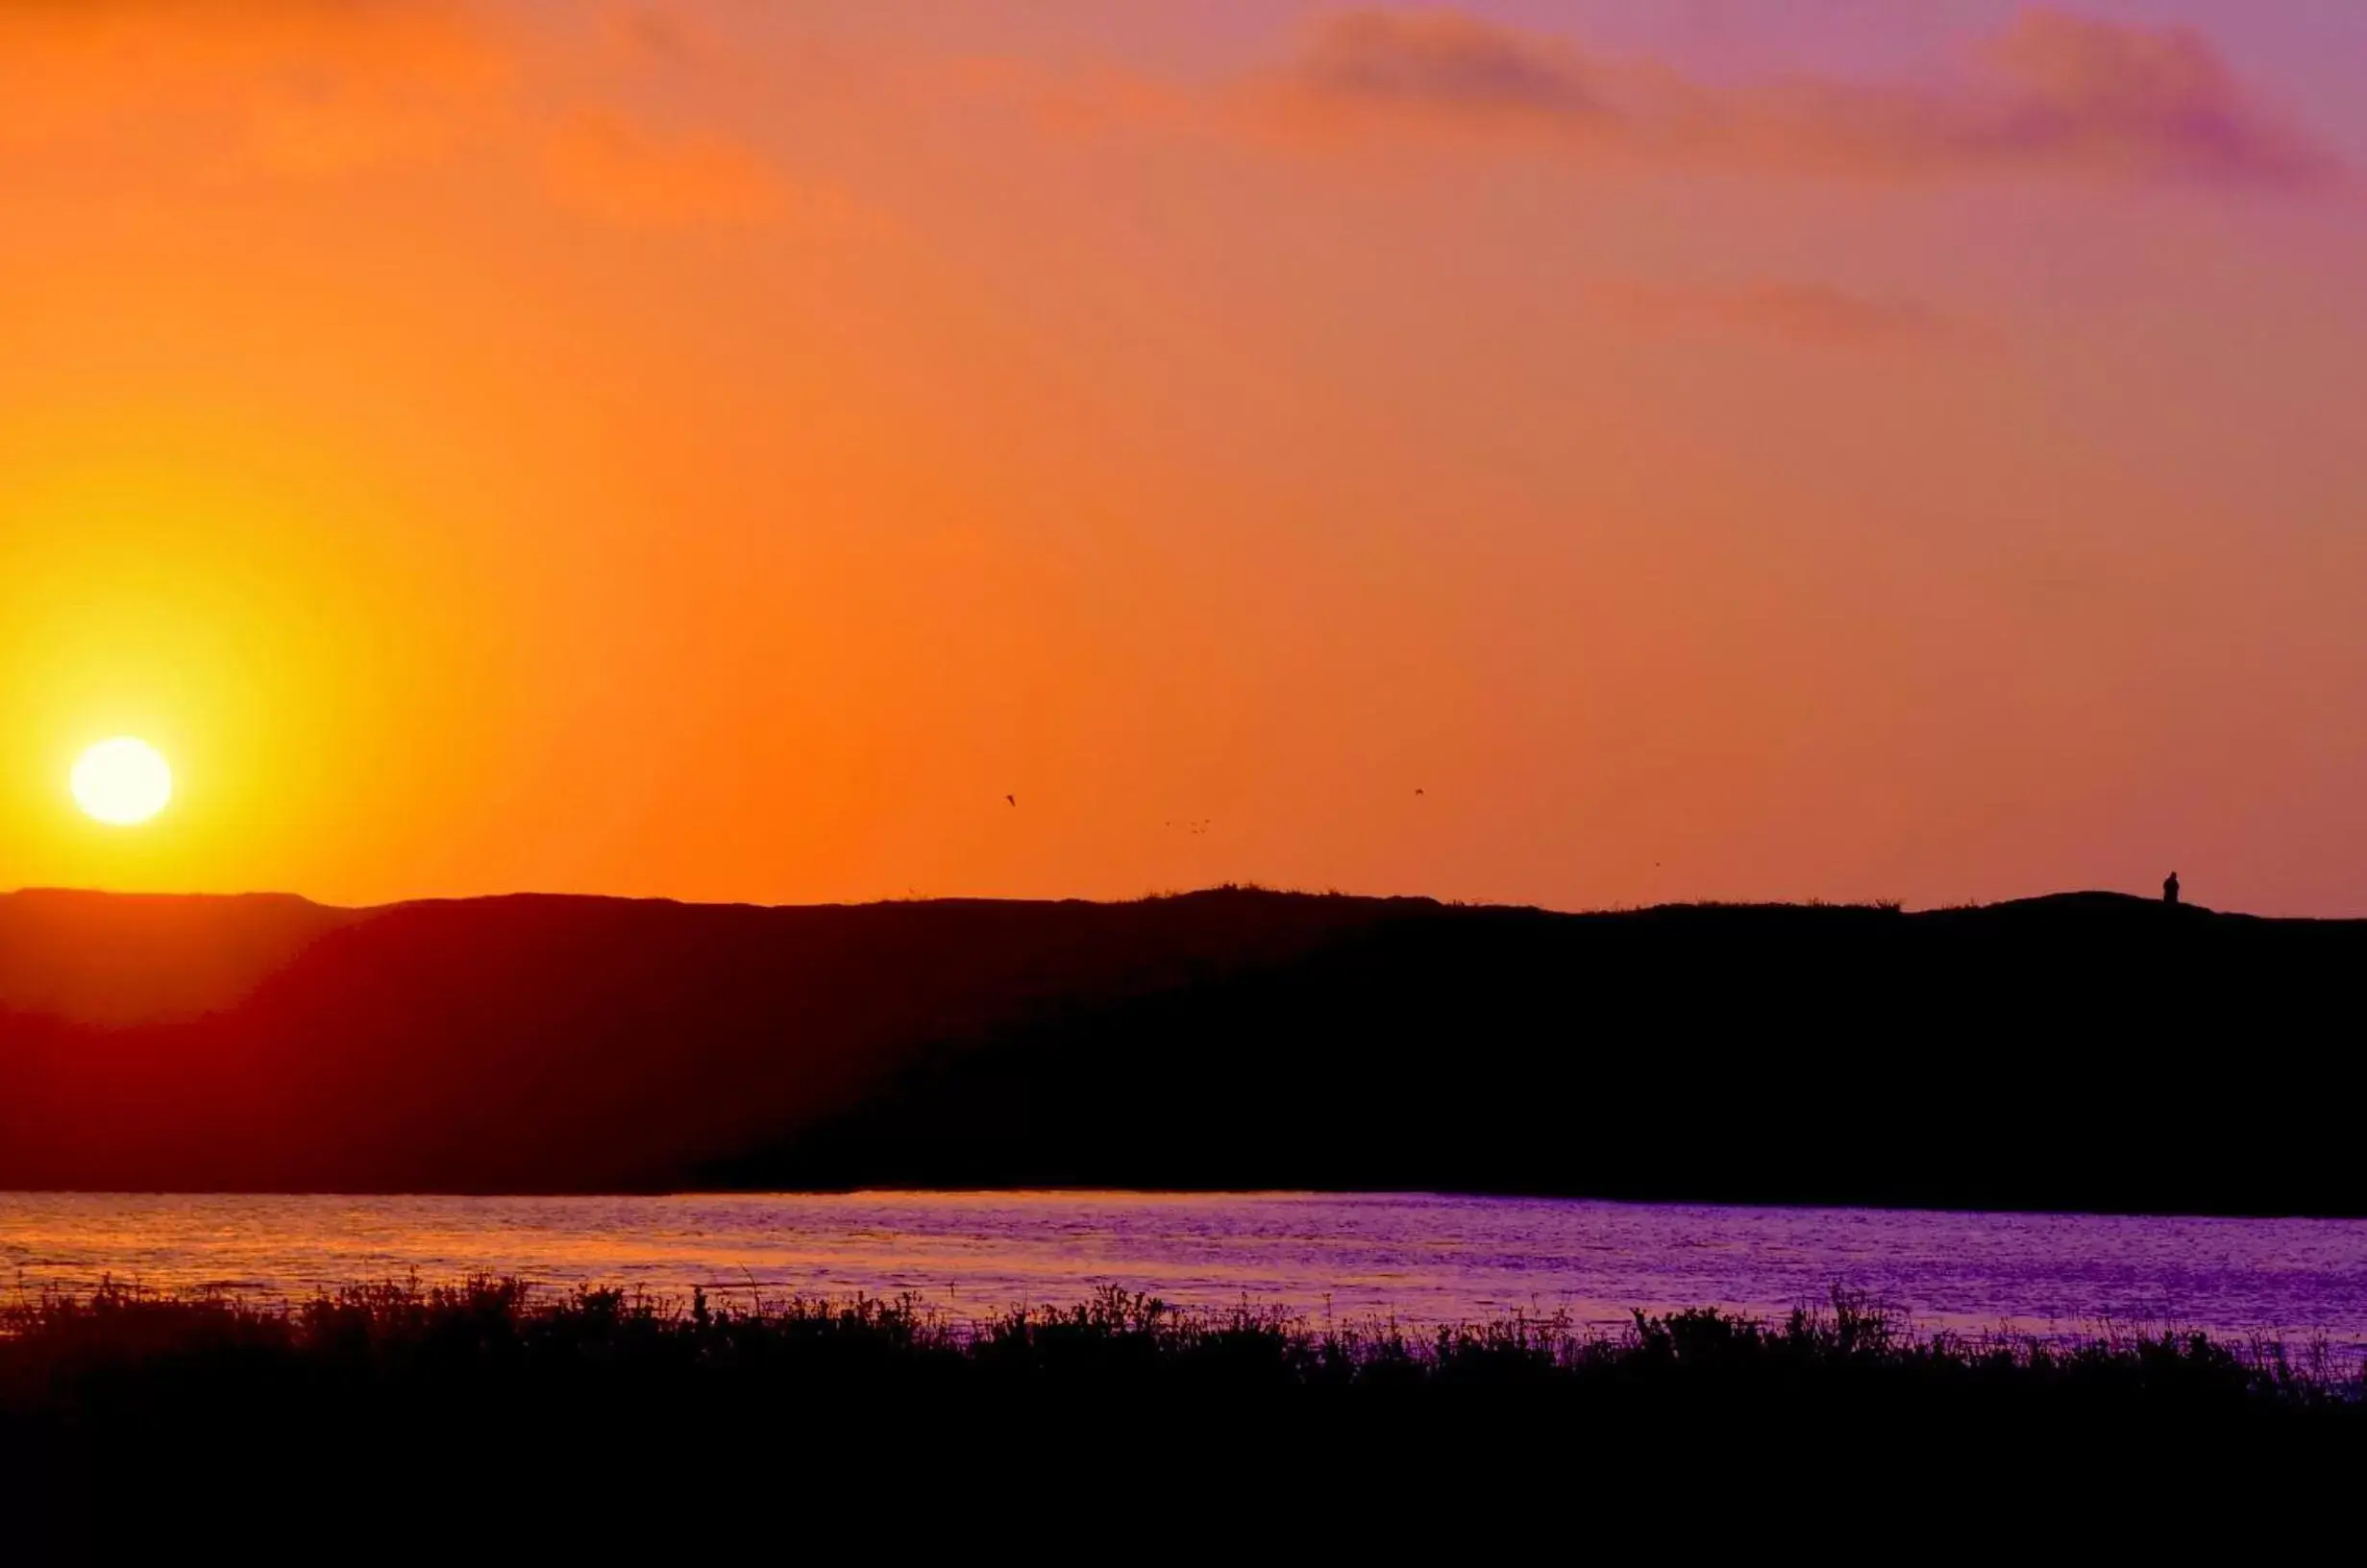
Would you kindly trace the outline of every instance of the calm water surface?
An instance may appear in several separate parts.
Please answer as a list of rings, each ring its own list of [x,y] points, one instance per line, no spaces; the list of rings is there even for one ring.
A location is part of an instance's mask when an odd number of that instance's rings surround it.
[[[914,1291],[959,1314],[1074,1299],[1106,1283],[1214,1308],[1248,1301],[1324,1316],[1438,1322],[1562,1310],[1583,1323],[1618,1326],[1630,1310],[1713,1305],[1775,1315],[1839,1286],[1867,1292],[1930,1328],[2067,1333],[2108,1324],[2189,1327],[2226,1335],[2322,1333],[2347,1346],[2367,1345],[2367,1221],[2156,1218],[1775,1209],[1377,1194],[1180,1195],[1061,1192],[528,1198],[156,1196],[0,1193],[0,1289],[87,1288],[105,1276],[162,1290],[225,1289],[274,1298],[416,1274],[431,1283],[486,1271],[550,1283],[784,1296]]]

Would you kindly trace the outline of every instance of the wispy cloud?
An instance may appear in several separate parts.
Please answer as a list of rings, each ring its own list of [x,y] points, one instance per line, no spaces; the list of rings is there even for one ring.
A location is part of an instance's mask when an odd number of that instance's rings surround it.
[[[706,36],[697,16],[684,9],[649,4],[608,4],[599,12],[599,32],[610,54],[635,60],[675,64],[688,63],[706,53]]]
[[[1622,282],[1600,285],[1596,294],[1608,306],[1636,317],[1670,326],[1723,330],[1806,346],[1861,351],[1946,346],[1974,342],[1979,334],[1952,316],[1918,302],[1855,294],[1818,283],[1764,282],[1735,287],[1693,287],[1657,283]]]
[[[667,135],[610,112],[575,114],[553,133],[546,151],[546,170],[553,195],[565,206],[620,223],[641,225],[763,222],[778,214],[785,195],[774,168],[752,149],[713,135]]]
[[[1570,40],[1448,12],[1351,12],[1316,24],[1293,58],[1251,94],[1270,125],[1326,136],[1398,134],[1518,136],[1569,156],[1689,160],[1832,174],[1914,179],[2016,172],[2291,187],[2322,183],[2339,172],[2331,156],[2248,89],[2206,38],[2189,29],[2127,26],[2037,10],[1928,81],[1793,77],[1730,86],[1697,81],[1667,62],[1598,57]]]
[[[1362,12],[1335,17],[1318,26],[1293,69],[1301,87],[1319,98],[1383,108],[1488,118],[1537,116],[1558,121],[1590,122],[1608,111],[1592,65],[1562,41],[1450,13],[1423,14]]]
[[[265,178],[327,179],[474,153],[502,170],[523,169],[560,207],[634,226],[766,222],[783,208],[784,180],[758,150],[716,129],[656,123],[585,101],[583,93],[543,70],[525,35],[470,0],[0,0],[0,149],[141,138],[190,169]],[[588,17],[629,66],[678,62],[694,35],[662,12],[616,7]]]
[[[276,174],[321,175],[434,156],[448,149],[498,101],[515,64],[504,41],[456,0],[20,0],[0,7],[0,140],[25,145],[170,128],[193,151],[205,146]]]

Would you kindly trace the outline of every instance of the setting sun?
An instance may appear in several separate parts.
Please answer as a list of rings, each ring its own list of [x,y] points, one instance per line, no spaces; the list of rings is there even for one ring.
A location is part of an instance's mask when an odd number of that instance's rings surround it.
[[[174,783],[168,762],[155,747],[140,740],[125,737],[105,741],[86,751],[73,770],[70,788],[78,804],[90,818],[113,825],[135,825],[152,819],[170,799]]]

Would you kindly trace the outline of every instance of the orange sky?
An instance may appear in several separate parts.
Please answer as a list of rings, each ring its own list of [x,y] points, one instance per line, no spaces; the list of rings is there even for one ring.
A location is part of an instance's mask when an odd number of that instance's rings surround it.
[[[2340,0],[2024,9],[2009,4],[1483,4],[1376,9],[1022,0],[644,6],[368,0],[0,0],[0,884],[288,890],[341,903],[527,888],[788,902],[927,894],[1127,895],[1231,879],[1590,907],[1692,896],[1978,899],[2087,884],[2150,890],[2174,865],[2206,904],[2367,915],[2367,9]],[[107,830],[75,815],[64,779],[82,747],[128,731],[168,752],[181,793],[155,823]]]

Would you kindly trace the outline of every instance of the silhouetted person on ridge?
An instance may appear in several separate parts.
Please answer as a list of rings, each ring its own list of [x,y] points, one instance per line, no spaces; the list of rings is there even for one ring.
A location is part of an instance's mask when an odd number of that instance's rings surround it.
[[[2162,896],[2165,904],[2176,906],[2180,901],[2181,892],[2180,879],[2174,870],[2165,880],[2162,886]]]

